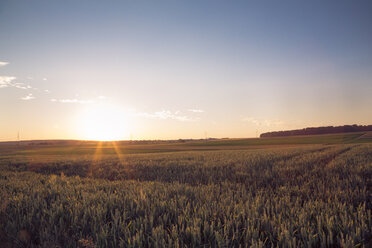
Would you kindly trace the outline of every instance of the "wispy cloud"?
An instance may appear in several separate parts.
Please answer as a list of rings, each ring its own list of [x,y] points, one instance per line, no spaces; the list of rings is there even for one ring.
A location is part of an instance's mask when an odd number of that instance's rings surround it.
[[[0,60],[0,67],[5,66],[9,64],[9,62],[1,62]]]
[[[73,98],[75,99],[54,99],[54,98],[49,101],[53,102],[66,103],[71,103],[86,104],[94,102],[91,100],[84,100]]]
[[[34,88],[29,85],[27,85],[23,83],[14,83],[12,86],[16,88],[23,89],[37,89],[35,88]]]
[[[188,109],[189,112],[198,113],[203,113],[204,111],[205,110],[197,109]]]
[[[20,89],[34,89],[31,86],[23,83],[17,83],[13,81],[16,80],[16,77],[10,76],[0,76],[0,88],[13,87]]]
[[[30,100],[35,99],[35,98],[32,93],[31,93],[19,99],[24,100]]]
[[[11,82],[13,81],[17,78],[16,77],[6,76],[0,76],[0,88],[3,88],[12,86],[13,83]]]
[[[103,100],[107,99],[107,97],[105,96],[99,96],[95,98],[89,99],[80,99],[79,94],[75,94],[75,97],[73,98],[64,98],[58,99],[54,98],[50,99],[51,102],[66,103],[74,104],[72,103],[81,104],[85,104],[96,103],[99,101],[96,99]],[[44,90],[44,92],[49,93],[51,92],[48,90]]]
[[[280,126],[285,124],[285,122],[284,121],[276,119],[272,120],[264,119],[259,119],[251,117],[246,117],[242,118],[243,123],[244,122],[248,122],[253,124],[257,126],[267,126],[265,127]]]
[[[25,90],[33,90],[40,91],[39,89],[31,86],[31,85],[23,83],[15,82],[15,81],[17,78],[13,76],[0,76],[0,88],[6,88],[11,87],[20,89]],[[28,94],[28,95],[21,98],[19,99],[26,100],[30,100],[36,98],[31,94],[33,93]],[[0,67],[3,66],[5,66],[9,64],[9,62],[1,62],[0,60]],[[29,77],[31,76],[27,77],[28,80],[33,80],[33,77]],[[49,93],[49,90],[44,90],[45,93]],[[45,78],[42,80],[46,80]]]
[[[151,113],[138,113],[135,115],[142,117],[152,119],[157,119],[164,120],[168,119],[186,122],[187,121],[196,121],[196,119],[183,115],[180,114],[180,111],[173,112],[168,110],[161,110],[163,111],[159,111]]]

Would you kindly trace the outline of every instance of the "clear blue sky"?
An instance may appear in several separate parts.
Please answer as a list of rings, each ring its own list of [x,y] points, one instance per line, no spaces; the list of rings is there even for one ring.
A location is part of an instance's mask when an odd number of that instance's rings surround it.
[[[35,1],[1,0],[0,5],[0,140],[15,139],[19,129],[24,139],[71,138],[117,138],[160,139],[175,138],[200,138],[206,135],[214,137],[253,137],[259,132],[319,125],[372,124],[372,1],[133,1]],[[102,129],[112,129],[114,134],[105,133]],[[112,122],[121,124],[114,128]],[[124,117],[117,120],[117,114]],[[102,135],[93,135],[99,131]]]

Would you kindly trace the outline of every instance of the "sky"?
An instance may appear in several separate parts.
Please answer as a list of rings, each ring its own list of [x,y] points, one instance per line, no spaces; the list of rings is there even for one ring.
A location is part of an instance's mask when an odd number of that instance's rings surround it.
[[[76,1],[0,0],[0,141],[21,139],[164,139],[222,137],[238,138],[255,137],[262,132],[301,128],[313,126],[356,124],[367,125],[372,123],[372,1],[220,1],[216,0],[182,1],[178,0],[162,1],[104,1],[82,0]]]

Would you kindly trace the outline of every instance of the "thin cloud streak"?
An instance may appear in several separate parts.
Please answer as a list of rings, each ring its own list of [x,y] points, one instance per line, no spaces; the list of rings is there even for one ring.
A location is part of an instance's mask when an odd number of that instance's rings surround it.
[[[31,92],[29,95],[28,93],[28,95],[21,98],[19,99],[24,100],[26,100],[24,101],[35,99],[35,98]]]
[[[77,98],[73,99],[54,99],[54,98],[50,100],[51,102],[66,103],[71,103],[86,104],[93,103],[93,101],[91,100],[85,100],[75,99]]]
[[[136,116],[152,119],[166,120],[168,119],[180,121],[185,122],[189,122],[196,121],[196,119],[184,115],[180,115],[180,111],[172,112],[168,110],[161,110],[163,111],[159,111],[152,113],[137,113]]]
[[[243,120],[241,121],[251,123],[257,126],[267,126],[265,127],[280,126],[285,124],[285,122],[284,121],[275,119],[276,120],[266,120],[268,119],[263,120],[251,117],[245,117],[241,119]]]
[[[199,109],[188,109],[189,112],[198,113],[203,113],[206,111]]]
[[[9,62],[1,62],[0,60],[0,67],[5,66],[9,64]]]

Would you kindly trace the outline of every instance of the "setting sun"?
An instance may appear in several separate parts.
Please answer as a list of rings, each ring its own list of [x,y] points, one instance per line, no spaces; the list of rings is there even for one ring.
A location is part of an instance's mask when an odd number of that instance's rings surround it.
[[[106,104],[99,105],[93,105],[83,110],[80,117],[79,125],[79,129],[83,138],[88,140],[109,141],[118,140],[122,139],[127,138],[129,130],[129,116],[123,111],[119,108],[115,106]]]

